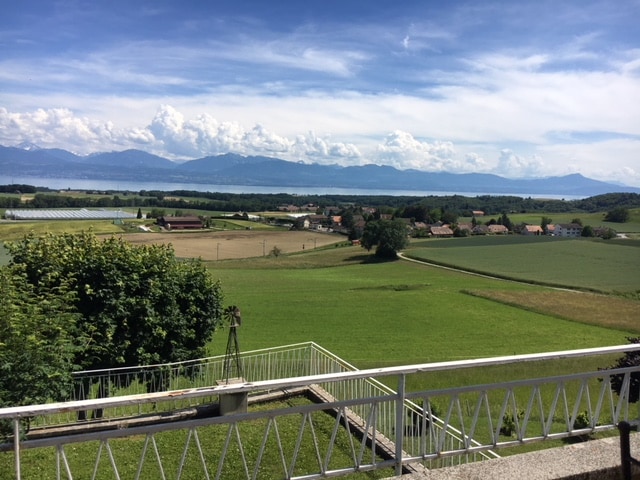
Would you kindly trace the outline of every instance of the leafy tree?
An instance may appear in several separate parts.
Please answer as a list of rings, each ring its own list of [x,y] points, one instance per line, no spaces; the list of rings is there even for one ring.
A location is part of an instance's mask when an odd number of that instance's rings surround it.
[[[593,229],[590,225],[587,225],[582,228],[581,235],[583,237],[594,237],[595,235],[595,233]]]
[[[466,237],[470,236],[471,233],[469,229],[463,228],[465,229],[461,229],[458,225],[456,225],[453,231],[454,233],[454,237]]]
[[[510,231],[514,230],[513,229],[513,224],[509,218],[506,213],[502,213],[499,223],[504,226]]]
[[[133,246],[119,238],[99,239],[89,233],[78,234],[48,235],[38,238],[32,235],[8,245],[12,258],[10,266],[16,271],[23,270],[36,295],[44,297],[66,286],[74,295],[71,304],[79,316],[70,329],[81,334],[77,339],[74,363],[83,369],[95,369],[131,365],[139,365],[184,360],[204,355],[205,346],[220,321],[222,295],[219,283],[212,281],[200,260],[178,262],[171,246],[160,245],[144,246]]]
[[[355,222],[353,212],[350,210],[343,210],[341,214],[341,225],[345,228],[349,230],[353,229],[355,225]]]
[[[630,216],[629,210],[626,208],[619,207],[612,210],[608,211],[605,216],[604,220],[609,222],[624,223],[628,221]]]
[[[376,248],[375,255],[380,257],[389,258],[396,258],[398,251],[404,249],[408,244],[407,228],[405,223],[398,219],[393,220],[380,220],[368,222],[365,227],[361,241],[361,245],[369,251],[375,246]]]
[[[540,225],[543,231],[547,233],[547,229],[548,225],[552,224],[552,220],[551,218],[546,216],[542,216],[541,219],[541,223]]]
[[[573,224],[576,224],[582,226],[582,222],[580,218],[575,218],[571,220],[572,225]]]
[[[603,239],[608,240],[616,237],[617,236],[617,232],[613,229],[609,228],[602,228],[597,232],[597,236]]]
[[[74,325],[75,317],[69,306],[73,296],[62,285],[55,294],[39,297],[21,272],[12,270],[7,267],[0,267],[0,407],[36,404],[67,399],[72,388],[72,374],[76,348],[73,340],[81,342],[85,339],[82,334],[69,327]],[[0,422],[0,437],[10,434],[12,430],[12,425]],[[28,421],[22,427],[28,429]]]
[[[640,366],[640,352],[627,352],[612,365],[607,368],[614,369]],[[635,371],[630,374],[629,399],[629,403],[636,403],[640,398],[640,372]],[[612,389],[620,395],[624,381],[624,374],[612,375],[611,382]],[[640,343],[640,337],[627,337],[628,341],[633,344],[637,344]]]
[[[137,219],[142,219],[142,213],[141,208],[138,208],[137,217],[136,215]]]
[[[448,224],[452,224],[456,223],[458,219],[458,215],[454,212],[450,210],[447,210],[442,213],[440,220],[444,223]]]
[[[149,212],[147,214],[147,218],[158,218],[166,215],[166,211],[163,209],[154,208]]]

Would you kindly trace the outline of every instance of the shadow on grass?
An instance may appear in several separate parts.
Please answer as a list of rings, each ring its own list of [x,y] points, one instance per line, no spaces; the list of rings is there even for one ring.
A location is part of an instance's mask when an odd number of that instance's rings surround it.
[[[366,253],[364,254],[352,255],[343,259],[343,262],[348,263],[374,264],[393,262],[398,261],[400,257],[393,257],[395,258],[377,256],[371,253]]]

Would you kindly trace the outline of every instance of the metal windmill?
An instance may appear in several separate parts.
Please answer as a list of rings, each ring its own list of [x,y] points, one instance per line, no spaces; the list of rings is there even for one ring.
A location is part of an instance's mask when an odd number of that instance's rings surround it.
[[[229,306],[224,311],[223,316],[229,323],[229,333],[226,351],[223,368],[224,372],[224,381],[228,384],[230,379],[237,378],[243,378],[243,367],[240,357],[240,353],[237,335],[237,329],[241,324],[241,314],[238,306]]]

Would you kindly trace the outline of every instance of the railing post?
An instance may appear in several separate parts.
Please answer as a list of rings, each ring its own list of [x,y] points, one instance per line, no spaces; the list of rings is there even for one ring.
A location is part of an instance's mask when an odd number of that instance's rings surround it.
[[[20,420],[17,416],[14,420],[14,448],[15,464],[15,468],[16,480],[21,480],[21,472],[20,449]]]
[[[405,394],[406,378],[405,374],[400,374],[398,380],[396,407],[395,434],[395,457],[396,462],[395,467],[395,474],[398,476],[402,475],[402,458],[404,434],[405,427],[404,422],[404,412]]]
[[[618,427],[620,434],[621,471],[623,480],[631,480],[631,467],[632,463],[630,451],[630,433],[631,427],[629,423],[625,421],[620,421]]]

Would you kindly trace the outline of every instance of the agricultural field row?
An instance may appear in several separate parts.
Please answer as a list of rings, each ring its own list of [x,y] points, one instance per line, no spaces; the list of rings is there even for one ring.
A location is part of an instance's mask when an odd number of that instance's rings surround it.
[[[600,239],[564,239],[552,237],[533,237],[509,235],[414,241],[406,253],[409,257],[500,277],[550,285],[610,293],[631,293],[640,291],[640,240],[621,239],[605,241]]]

